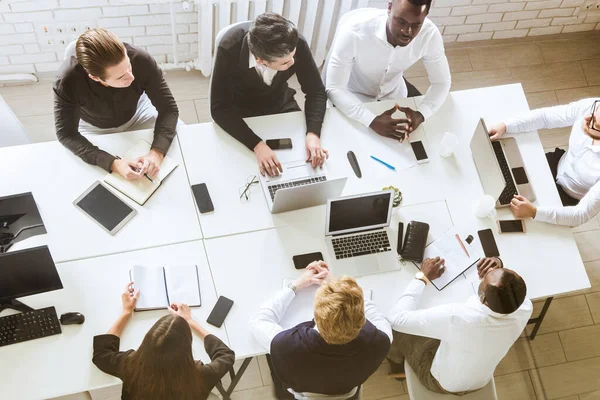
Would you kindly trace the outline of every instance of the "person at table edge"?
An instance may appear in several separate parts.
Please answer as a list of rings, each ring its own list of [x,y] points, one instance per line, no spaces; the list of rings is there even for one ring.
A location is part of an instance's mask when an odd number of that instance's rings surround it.
[[[220,127],[255,153],[261,174],[277,175],[282,171],[282,167],[275,153],[265,143],[246,123],[242,118],[301,110],[294,99],[295,91],[289,87],[287,81],[296,73],[302,91],[306,94],[305,107],[307,131],[305,144],[308,161],[312,161],[313,168],[322,164],[329,154],[321,147],[320,135],[326,107],[327,98],[321,78],[308,44],[291,21],[275,13],[265,13],[258,16],[249,28],[245,25],[236,26],[226,32],[217,47],[211,85],[210,102],[212,118]],[[285,138],[286,126],[281,126],[281,135]]]
[[[109,172],[115,172],[127,179],[138,179],[146,174],[150,176],[156,175],[176,133],[179,112],[177,105],[164,78],[161,70],[152,56],[142,49],[123,42],[111,32],[101,28],[85,31],[76,41],[74,55],[69,55],[60,68],[53,86],[55,123],[56,131],[59,142],[87,163],[98,166]],[[149,153],[135,160],[120,159],[92,144],[83,134],[97,134],[121,132],[154,127],[154,138]]]
[[[387,10],[372,9],[356,12],[342,21],[338,27],[327,65],[325,79],[328,96],[336,107],[349,117],[369,127],[380,135],[402,141],[423,122],[437,111],[445,101],[451,86],[451,75],[440,31],[431,20],[427,18],[431,6],[432,0],[389,0]],[[403,98],[417,96],[422,94],[402,77],[405,71],[419,60],[423,60],[431,85],[416,110],[406,107],[395,106],[379,115],[368,109],[362,102],[368,101]],[[407,117],[398,119],[392,117],[396,110],[402,111]]]

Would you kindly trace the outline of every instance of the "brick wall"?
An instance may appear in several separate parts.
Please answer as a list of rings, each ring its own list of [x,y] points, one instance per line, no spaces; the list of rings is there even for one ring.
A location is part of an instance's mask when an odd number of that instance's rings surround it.
[[[62,62],[65,47],[88,27],[99,26],[108,28],[120,36],[122,40],[144,48],[157,59],[159,63],[173,62],[169,5],[163,0],[0,0],[0,74],[21,73],[54,73]],[[579,8],[585,0],[435,0],[429,16],[441,29],[445,42],[509,38],[573,32],[600,29],[600,16],[578,17]],[[194,0],[190,0],[191,9],[183,12],[181,0],[175,0],[178,62],[193,61],[197,56],[197,11]],[[371,0],[370,6],[384,8],[388,0]]]

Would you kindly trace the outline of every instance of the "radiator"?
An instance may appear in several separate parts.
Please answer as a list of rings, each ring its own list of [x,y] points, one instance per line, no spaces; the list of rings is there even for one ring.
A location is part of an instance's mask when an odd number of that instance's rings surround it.
[[[214,40],[218,32],[223,28],[231,24],[255,19],[259,14],[269,11],[281,14],[295,23],[301,33],[311,45],[311,49],[317,65],[321,66],[324,61],[338,21],[340,17],[351,9],[367,7],[370,0],[196,0],[198,7],[198,58],[196,66],[206,77],[211,74],[213,62]]]

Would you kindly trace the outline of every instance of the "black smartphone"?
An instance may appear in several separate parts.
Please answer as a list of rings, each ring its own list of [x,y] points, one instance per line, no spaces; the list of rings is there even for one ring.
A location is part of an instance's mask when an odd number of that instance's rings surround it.
[[[307,267],[311,262],[316,261],[323,261],[323,256],[321,252],[314,252],[312,253],[302,254],[293,256],[294,265],[296,269],[303,269]]]
[[[400,255],[402,250],[403,234],[403,222],[399,222],[398,229],[397,251],[397,254]]]
[[[425,163],[429,161],[428,156],[425,150],[423,143],[420,140],[418,141],[409,142],[411,146],[415,156],[418,163]]]
[[[497,221],[499,233],[525,233],[525,226],[522,220],[501,220]]]
[[[220,296],[216,303],[207,320],[208,323],[212,325],[217,327],[221,327],[225,319],[234,303],[233,301],[223,296]]]
[[[200,213],[205,213],[214,211],[214,207],[209,193],[207,187],[205,183],[197,184],[192,186],[192,191],[194,195]]]
[[[267,146],[271,148],[273,150],[288,149],[292,149],[292,140],[289,138],[283,138],[279,139],[270,139],[266,141]]]
[[[494,236],[492,229],[486,229],[478,231],[478,235],[483,249],[484,255],[487,257],[499,257],[500,255]]]

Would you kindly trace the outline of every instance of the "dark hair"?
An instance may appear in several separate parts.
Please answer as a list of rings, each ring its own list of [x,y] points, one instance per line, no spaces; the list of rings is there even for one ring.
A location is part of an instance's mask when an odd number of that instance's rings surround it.
[[[124,60],[126,51],[124,45],[116,35],[106,29],[100,28],[95,28],[87,31],[80,35],[76,42],[76,57],[79,63],[87,73],[104,80],[106,76],[105,72],[107,67],[117,65]]]
[[[181,316],[167,315],[158,320],[148,332],[138,350],[127,358],[124,367],[123,376],[124,388],[130,394],[132,399],[197,399],[199,393],[203,389],[200,375],[198,374],[192,352],[192,333],[188,324]]]
[[[280,15],[275,13],[263,13],[256,18],[249,30],[248,35],[248,43],[249,49],[253,55],[266,61],[273,61],[278,58],[285,57],[296,48],[298,41],[298,31],[294,24]]]
[[[485,299],[488,306],[492,311],[503,314],[510,314],[517,310],[525,300],[527,289],[525,282],[516,272],[507,269],[503,269],[503,273],[498,285],[488,285],[485,291]]]
[[[421,6],[426,5],[426,10],[424,10],[428,13],[431,7],[432,3],[433,0],[407,0],[407,1],[416,6]],[[400,1],[402,0],[389,0],[391,2]]]

